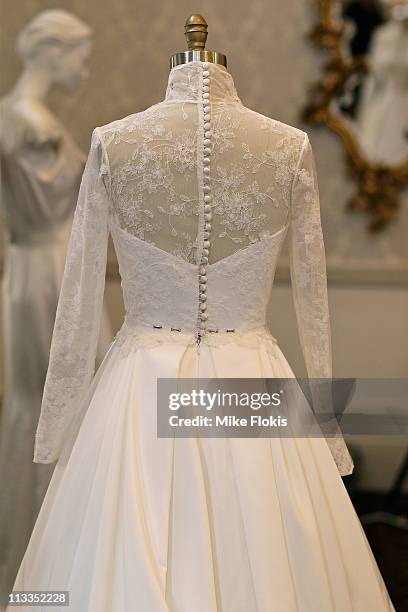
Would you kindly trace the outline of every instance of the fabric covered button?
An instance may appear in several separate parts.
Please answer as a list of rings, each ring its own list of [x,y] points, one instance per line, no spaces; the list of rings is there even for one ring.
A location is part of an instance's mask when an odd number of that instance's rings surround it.
[[[208,259],[210,243],[211,218],[212,218],[210,201],[211,202],[209,179],[210,169],[210,162],[211,142],[210,137],[212,136],[211,127],[211,120],[209,98],[210,97],[209,64],[206,62],[203,63],[202,99],[203,105],[203,128],[204,132],[203,145],[203,180],[204,202],[204,219],[203,246],[199,271],[199,329],[204,331],[206,324],[207,316],[206,311],[207,307],[206,302],[207,278],[206,269],[209,259]]]

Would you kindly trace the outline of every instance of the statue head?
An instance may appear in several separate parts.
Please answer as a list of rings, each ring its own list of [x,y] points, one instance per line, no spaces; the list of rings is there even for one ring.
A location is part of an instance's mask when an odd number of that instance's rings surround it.
[[[31,20],[23,29],[17,37],[17,50],[25,65],[36,65],[49,72],[53,84],[60,85],[69,90],[73,90],[77,88],[82,79],[86,78],[88,73],[86,66],[86,61],[89,55],[92,43],[92,30],[79,18],[62,9],[51,9],[40,13]]]

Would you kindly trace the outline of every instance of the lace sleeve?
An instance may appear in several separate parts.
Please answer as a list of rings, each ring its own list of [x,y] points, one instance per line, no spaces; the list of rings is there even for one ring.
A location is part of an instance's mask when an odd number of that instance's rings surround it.
[[[70,238],[52,338],[49,362],[42,400],[41,411],[35,439],[34,463],[51,463],[59,457],[67,431],[78,410],[81,397],[86,390],[93,377],[103,300],[109,230],[108,216],[109,204],[107,169],[104,152],[96,128],[92,135],[91,146],[81,183]]]
[[[301,346],[309,379],[332,378],[332,360],[330,322],[328,303],[325,252],[321,223],[319,195],[315,161],[308,136],[306,132],[292,188],[291,213],[289,231],[290,266],[292,290]],[[332,425],[332,433],[326,437],[328,445],[341,475],[351,474],[353,468],[353,463],[342,435],[338,427]],[[314,400],[313,389],[312,380],[312,395]]]

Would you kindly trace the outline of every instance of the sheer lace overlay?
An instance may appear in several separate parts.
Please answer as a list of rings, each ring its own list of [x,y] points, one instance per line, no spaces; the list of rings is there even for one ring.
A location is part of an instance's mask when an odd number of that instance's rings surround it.
[[[211,347],[229,341],[246,344],[268,342],[272,350],[277,343],[266,327],[267,311],[277,260],[287,233],[290,241],[292,284],[302,349],[310,377],[331,377],[331,350],[325,262],[316,174],[311,147],[306,133],[245,108],[237,94],[232,77],[222,66],[196,61],[171,69],[165,99],[146,110],[95,129],[79,195],[56,320],[41,415],[36,438],[35,461],[50,462],[58,458],[65,435],[94,374],[96,344],[103,294],[108,232],[112,233],[121,275],[126,314],[125,322],[113,343],[124,352],[166,341],[194,342],[196,336]],[[351,460],[342,438],[335,440],[332,451],[341,473],[350,473]],[[197,311],[206,325],[198,329]]]
[[[110,163],[114,218],[118,225],[133,235],[191,263],[198,264],[197,258],[200,199],[203,189],[196,181],[202,161],[204,127],[200,99],[202,62],[193,62],[185,66],[178,66],[171,71],[165,100],[143,112],[105,127],[103,135]],[[214,262],[277,231],[286,223],[290,199],[290,192],[294,171],[299,155],[299,131],[245,108],[237,96],[231,75],[218,66],[211,66],[210,104],[211,108],[211,141],[209,145],[211,188],[213,209],[210,262]]]
[[[58,457],[67,430],[78,409],[81,395],[88,387],[94,373],[96,355],[104,291],[108,236],[108,199],[104,181],[105,166],[97,130],[92,135],[91,147],[81,182],[68,249],[62,285],[56,314],[48,368],[43,395],[40,419],[37,429],[34,460],[41,462],[50,462]]]

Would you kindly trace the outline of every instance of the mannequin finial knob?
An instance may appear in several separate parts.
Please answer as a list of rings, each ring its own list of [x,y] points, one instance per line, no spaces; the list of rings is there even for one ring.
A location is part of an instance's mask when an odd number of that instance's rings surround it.
[[[185,33],[187,44],[189,50],[204,50],[208,33],[208,25],[205,19],[200,15],[192,15],[185,21]]]

